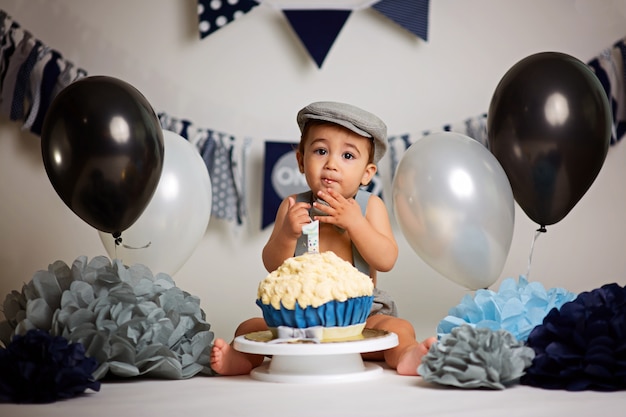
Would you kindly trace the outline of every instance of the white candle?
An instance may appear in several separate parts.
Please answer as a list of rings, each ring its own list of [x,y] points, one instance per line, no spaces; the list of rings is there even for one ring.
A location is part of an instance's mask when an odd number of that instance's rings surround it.
[[[307,235],[307,249],[308,253],[319,253],[319,221],[315,220],[310,223],[303,226],[302,229],[303,234]]]

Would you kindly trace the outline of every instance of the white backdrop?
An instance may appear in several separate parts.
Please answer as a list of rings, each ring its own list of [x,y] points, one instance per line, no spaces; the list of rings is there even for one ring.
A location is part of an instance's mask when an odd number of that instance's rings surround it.
[[[263,140],[294,140],[299,136],[294,114],[303,106],[315,100],[349,101],[376,113],[387,122],[390,134],[421,132],[486,112],[494,89],[505,72],[520,59],[537,52],[556,51],[567,53],[586,62],[626,35],[626,2],[614,0],[499,0],[431,1],[429,42],[422,41],[371,9],[353,12],[319,70],[279,11],[263,4],[202,41],[198,38],[196,0],[81,0],[0,0],[0,7],[36,37],[91,74],[117,77],[137,87],[157,110],[192,121],[198,126],[253,138],[247,169],[249,223],[235,233],[231,224],[212,219],[200,246],[174,278],[179,287],[200,297],[207,319],[218,336],[229,338],[240,320],[260,313],[254,302],[257,284],[266,274],[261,261],[261,250],[271,230],[260,231]],[[52,188],[43,167],[38,137],[20,130],[20,125],[3,117],[0,128],[0,297],[19,288],[38,270],[59,259],[70,264],[78,256],[107,255],[96,231],[68,210]],[[592,187],[565,219],[547,229],[535,245],[530,280],[576,292],[593,289],[611,281],[626,285],[626,191],[623,185],[626,174],[626,143],[610,147],[605,165]],[[430,269],[412,250],[396,226],[400,255],[394,270],[379,276],[378,285],[395,296],[402,316],[414,323],[419,339],[434,334],[436,325],[468,291]],[[526,274],[531,243],[536,227],[517,206],[513,243],[500,279]],[[381,171],[389,177],[388,159],[382,162]]]

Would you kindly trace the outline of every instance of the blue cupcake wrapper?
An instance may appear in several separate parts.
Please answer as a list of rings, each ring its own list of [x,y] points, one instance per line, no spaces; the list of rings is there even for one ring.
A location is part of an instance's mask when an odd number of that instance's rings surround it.
[[[373,302],[373,296],[363,296],[349,299],[343,302],[335,301],[328,302],[316,308],[312,307],[301,308],[297,302],[293,310],[286,309],[281,303],[281,309],[275,309],[271,304],[267,305],[263,304],[258,298],[255,303],[261,308],[264,318],[269,327],[287,326],[294,328],[305,328],[315,326],[332,327],[337,326],[341,327],[364,323],[369,315]]]

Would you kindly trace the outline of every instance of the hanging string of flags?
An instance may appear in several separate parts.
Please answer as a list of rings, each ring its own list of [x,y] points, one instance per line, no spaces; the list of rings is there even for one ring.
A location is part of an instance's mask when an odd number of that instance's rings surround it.
[[[25,30],[4,11],[0,9],[0,115],[15,121],[22,121],[22,129],[41,135],[41,122],[54,98],[65,86],[87,75],[87,71],[76,66]],[[159,112],[158,116],[163,129],[173,131],[188,140],[194,145],[205,161],[211,177],[213,196],[211,216],[227,221],[235,225],[242,225],[247,221],[246,176],[247,156],[252,138],[243,137],[199,126],[187,119]],[[284,196],[292,194],[306,187],[295,164],[294,147],[296,138],[289,138],[289,142],[274,139],[265,139],[265,157],[262,211],[262,228],[267,227],[273,220],[278,205]],[[587,63],[593,70],[601,83],[610,101],[613,114],[611,146],[621,140],[626,133],[626,37],[609,46]],[[449,131],[464,134],[487,146],[487,113],[430,130],[389,135],[389,144],[392,176],[407,148],[417,140],[431,133]],[[368,190],[382,196],[382,182],[380,177],[375,177]],[[345,0],[355,2],[360,0]]]
[[[375,10],[423,40],[428,41],[428,28],[429,0],[383,0],[379,1],[363,0],[338,0],[332,1],[308,0],[243,0],[233,1],[211,0],[198,0],[199,35],[202,40],[211,34],[249,12],[261,3],[280,9],[308,52],[320,69],[324,61],[341,30],[352,13],[357,10],[368,8]]]

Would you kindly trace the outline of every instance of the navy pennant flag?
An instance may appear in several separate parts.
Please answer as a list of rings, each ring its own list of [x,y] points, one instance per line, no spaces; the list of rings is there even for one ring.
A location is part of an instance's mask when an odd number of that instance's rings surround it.
[[[264,183],[263,187],[262,230],[274,222],[276,213],[282,200],[290,195],[306,191],[308,188],[304,176],[299,170],[295,153],[298,143],[278,142],[266,141],[265,146]]]
[[[382,0],[371,6],[371,7],[422,39],[428,41],[428,28],[429,0]]]
[[[320,69],[326,57],[336,38],[353,10],[313,10],[299,9],[297,10],[282,10],[285,16],[300,39]]]
[[[259,4],[257,1],[249,0],[227,1],[203,0],[198,0],[197,10],[199,21],[199,28],[200,38],[202,39],[248,12]]]

